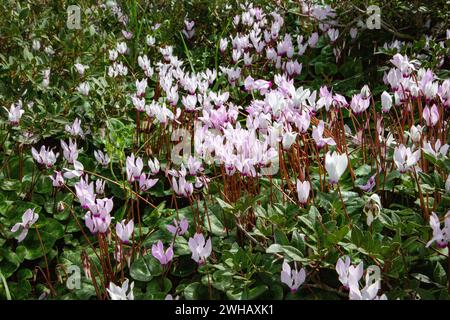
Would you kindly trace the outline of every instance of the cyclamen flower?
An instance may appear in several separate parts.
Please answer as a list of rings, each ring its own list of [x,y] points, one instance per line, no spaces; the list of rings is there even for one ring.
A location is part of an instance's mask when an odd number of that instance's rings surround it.
[[[88,228],[92,234],[101,233],[105,233],[108,231],[112,218],[110,215],[110,213],[113,207],[113,203],[111,199],[106,198],[102,199],[96,199],[96,203],[89,203],[88,205],[90,211],[86,213],[85,218],[85,223]]]
[[[414,152],[412,152],[410,148],[407,148],[402,144],[400,145],[394,149],[394,161],[396,165],[400,172],[400,173],[404,173],[408,171],[417,163],[420,158],[420,149]]]
[[[63,149],[63,155],[66,160],[71,164],[73,164],[76,159],[77,161],[78,155],[77,143],[71,139],[69,139],[69,145],[67,145],[67,143],[62,140],[60,141],[62,149]]]
[[[134,181],[139,181],[142,172],[143,166],[143,162],[141,158],[140,157],[136,158],[135,157],[132,153],[130,157],[129,155],[126,160],[126,167],[127,179],[130,183]]]
[[[182,235],[186,233],[189,225],[188,226],[188,221],[186,218],[182,218],[179,222],[175,219],[173,221],[174,225],[167,225],[167,230],[174,235]]]
[[[126,225],[125,223],[125,219],[118,223],[116,225],[116,233],[122,243],[128,244],[134,230],[134,224],[133,220],[130,220]]]
[[[96,193],[101,195],[105,193],[104,192],[106,181],[101,179],[97,179],[95,183],[96,189]]]
[[[366,274],[365,285],[361,290],[359,287],[359,281],[362,276],[361,270],[353,269],[354,270],[349,269],[349,273],[348,280],[350,292],[349,297],[350,300],[387,300],[387,297],[385,295],[377,296],[377,294],[380,288],[380,279],[376,279],[372,280],[368,270]]]
[[[194,95],[188,95],[182,97],[182,103],[183,105],[186,109],[186,111],[191,112],[195,111],[197,110],[196,106],[197,102],[197,97]]]
[[[148,83],[146,78],[140,81],[138,80],[136,80],[136,95],[137,97],[141,97],[145,95],[145,93]]]
[[[115,61],[117,59],[118,55],[118,54],[117,50],[113,49],[114,50],[109,50],[108,52],[109,56],[109,60],[111,61]]]
[[[155,37],[151,36],[152,35],[147,35],[146,38],[146,42],[149,47],[150,47],[154,46],[156,41]]]
[[[124,30],[122,30],[122,34],[124,37],[124,38],[128,40],[132,38],[133,34],[134,33]]]
[[[345,263],[343,259],[344,258],[339,258],[338,260],[335,268],[337,273],[338,273],[339,279],[343,286],[346,290],[349,290],[349,275],[354,273],[359,280],[362,277],[364,269],[363,270],[363,265],[362,261],[357,267],[351,265],[350,257],[346,255],[345,259]]]
[[[64,173],[64,177],[68,179],[81,177],[84,173],[84,167],[82,163],[76,160],[74,160],[73,164],[74,168],[72,169],[63,168],[66,172]]]
[[[445,183],[445,189],[447,193],[450,193],[450,174],[449,174]]]
[[[84,75],[85,70],[89,68],[90,67],[79,63],[75,63],[77,64],[74,64],[74,67],[77,72],[82,76]]]
[[[288,150],[291,148],[292,144],[294,144],[296,140],[297,134],[296,132],[288,131],[284,133],[282,139],[282,144],[283,150]]]
[[[167,265],[173,258],[173,249],[170,245],[166,251],[164,251],[163,243],[160,239],[155,246],[155,244],[152,245],[152,254],[161,264],[162,265]]]
[[[148,161],[148,165],[151,171],[151,174],[154,175],[158,174],[160,170],[160,164],[158,160],[158,159],[155,158],[153,161],[150,158]]]
[[[228,40],[225,38],[221,39],[220,38],[219,49],[222,53],[226,50],[226,49],[228,45]]]
[[[129,290],[128,291],[129,281],[128,279],[123,282],[123,283],[121,287],[116,285],[112,282],[110,282],[109,286],[107,289],[108,292],[111,300],[134,300],[133,290],[134,286],[134,282],[131,283]]]
[[[87,210],[91,204],[94,204],[96,196],[94,192],[94,183],[92,182],[88,183],[88,176],[86,175],[85,179],[81,179],[76,183],[75,184],[75,191],[78,199],[83,209]]]
[[[356,115],[362,114],[368,108],[370,104],[370,100],[368,99],[363,98],[361,94],[358,94],[353,96],[351,101],[350,106],[352,110],[355,114]]]
[[[54,176],[50,176],[50,178],[52,181],[53,188],[54,187],[61,187],[63,186],[65,182],[63,177],[60,171],[55,171],[55,175]]]
[[[429,222],[433,232],[433,236],[431,240],[426,244],[426,247],[429,247],[433,242],[437,242],[436,243],[439,248],[444,248],[447,246],[448,242],[450,239],[450,215],[449,217],[450,210],[445,217],[444,227],[441,230],[440,224],[441,224],[438,216],[434,212],[431,214]]]
[[[431,110],[428,106],[424,108],[423,113],[422,115],[424,120],[426,121],[427,126],[432,127],[436,125],[439,119],[439,113],[438,109],[436,105],[432,105]]]
[[[328,35],[331,41],[331,42],[335,42],[337,39],[339,35],[339,30],[337,29],[329,29],[327,32]]]
[[[196,233],[193,237],[189,238],[188,244],[190,249],[192,253],[192,259],[198,263],[200,265],[206,263],[206,259],[211,255],[212,249],[211,238],[209,238],[205,243],[205,239],[203,235],[204,234]]]
[[[67,125],[65,126],[65,130],[71,134],[73,136],[79,136],[83,137],[83,131],[81,128],[81,120],[80,120],[77,118],[76,118],[71,126],[69,125]]]
[[[316,45],[318,41],[318,39],[319,37],[317,32],[313,32],[308,40],[308,45],[312,48],[314,48]]]
[[[435,144],[434,147],[434,149],[431,145],[430,142],[424,142],[423,150],[427,153],[431,154],[432,155],[436,158],[439,156],[446,157],[447,154],[449,149],[449,145],[447,144],[441,145],[441,143],[440,139],[437,139]]]
[[[305,204],[307,203],[311,187],[309,181],[305,181],[301,182],[301,181],[297,179],[297,189],[298,199],[301,204]]]
[[[21,232],[17,238],[18,242],[22,242],[24,240],[28,233],[29,228],[38,220],[39,216],[38,214],[33,211],[36,209],[27,209],[24,213],[22,217],[22,222],[18,223],[15,224],[11,230],[11,232],[16,232],[21,229]]]
[[[82,95],[87,96],[89,95],[90,87],[89,83],[88,82],[84,82],[82,83],[77,87],[77,91],[82,94]]]
[[[152,188],[158,181],[158,179],[147,179],[147,175],[144,173],[143,172],[139,178],[139,184],[140,190],[144,192]]]
[[[409,60],[407,56],[403,56],[399,53],[396,53],[390,61],[397,69],[399,69],[403,76],[405,77],[409,76],[410,73],[415,70],[415,66]]]
[[[261,80],[256,80],[256,81],[249,75],[244,81],[244,86],[246,91],[249,91],[258,90],[262,96],[263,95],[271,88],[272,84],[270,81]]]
[[[324,123],[321,119],[317,127],[313,125],[313,129],[312,136],[315,141],[318,148],[322,148],[326,145],[336,145],[336,143],[333,138],[329,137],[330,138],[325,138],[323,137],[324,129]]]
[[[291,269],[290,265],[285,261],[284,261],[282,266],[281,277],[281,282],[287,285],[290,289],[292,293],[295,293],[298,289],[304,282],[306,278],[306,273],[304,269],[302,267],[298,272],[297,268],[293,269]]]
[[[52,150],[48,149],[44,146],[42,146],[38,154],[37,150],[33,147],[32,148],[32,155],[35,160],[38,164],[44,165],[48,168],[52,167],[56,162],[57,159],[59,155],[59,153],[55,154]]]
[[[178,184],[175,178],[176,177],[172,177],[172,187],[175,193],[179,196],[189,197],[193,192],[193,187],[192,183],[186,181],[185,177],[181,176],[179,179]]]
[[[194,30],[195,23],[194,21],[190,21],[186,20],[184,21],[185,27],[183,31],[184,36],[185,35],[187,39],[191,39],[194,36],[195,32],[195,28]]]
[[[4,108],[8,113],[8,119],[11,125],[16,126],[14,125],[18,125],[21,118],[25,111],[22,108],[21,103],[15,106],[12,104],[9,111],[5,108]]]
[[[415,125],[411,126],[409,134],[413,142],[418,143],[420,140],[422,135],[422,131],[423,129],[420,125],[414,126]]]
[[[389,112],[392,106],[392,97],[390,94],[385,91],[384,91],[381,96],[382,112],[385,113]]]
[[[120,42],[122,43],[118,43],[116,47],[117,52],[121,54],[125,54],[127,51],[128,50],[127,45],[125,42]]]
[[[344,154],[339,154],[336,152],[331,153],[330,151],[326,154],[325,161],[325,168],[329,176],[330,183],[333,184],[337,184],[340,178],[345,171],[347,167],[348,163],[348,159],[346,155]]]
[[[101,150],[97,150],[95,151],[94,152],[94,156],[98,163],[104,167],[107,167],[110,161],[110,159],[107,153],[103,153]]]
[[[327,111],[328,111],[333,102],[333,95],[331,90],[330,92],[326,86],[322,86],[320,89],[320,97],[318,101],[317,102],[317,109],[321,109],[324,105]]]
[[[373,188],[374,188],[376,184],[376,179],[375,181],[376,174],[372,176],[368,179],[367,184],[359,186],[360,189],[366,192],[371,192]]]

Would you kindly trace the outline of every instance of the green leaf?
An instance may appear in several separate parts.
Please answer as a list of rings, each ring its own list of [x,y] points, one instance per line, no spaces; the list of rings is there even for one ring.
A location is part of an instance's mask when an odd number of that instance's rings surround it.
[[[138,258],[131,266],[130,270],[130,274],[133,279],[140,281],[147,282],[151,280],[155,277],[161,275],[163,271],[160,263],[154,258],[150,255],[146,255],[146,256]]]
[[[268,248],[266,249],[266,253],[283,253],[288,256],[292,260],[301,262],[306,261],[306,259],[302,257],[302,253],[297,249],[293,247],[288,245],[273,244]]]

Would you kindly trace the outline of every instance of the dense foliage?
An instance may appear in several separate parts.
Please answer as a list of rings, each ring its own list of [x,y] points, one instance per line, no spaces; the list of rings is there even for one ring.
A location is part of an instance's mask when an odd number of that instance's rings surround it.
[[[277,1],[161,0],[157,1],[78,1],[80,27],[69,27],[68,5],[63,1],[1,1],[0,44],[0,116],[0,299],[449,299],[450,182],[449,134],[450,94],[450,37],[448,1],[373,1],[380,15],[372,15],[364,1]],[[381,18],[379,29],[369,24]]]

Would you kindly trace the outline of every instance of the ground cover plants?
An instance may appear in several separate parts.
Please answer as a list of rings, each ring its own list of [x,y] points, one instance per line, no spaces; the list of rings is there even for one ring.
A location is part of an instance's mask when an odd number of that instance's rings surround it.
[[[363,300],[384,299],[449,299],[450,181],[449,139],[450,88],[450,35],[448,2],[436,1],[425,4],[402,1],[246,1],[79,1],[73,4],[62,1],[10,1],[1,3],[0,47],[0,299],[337,299]]]

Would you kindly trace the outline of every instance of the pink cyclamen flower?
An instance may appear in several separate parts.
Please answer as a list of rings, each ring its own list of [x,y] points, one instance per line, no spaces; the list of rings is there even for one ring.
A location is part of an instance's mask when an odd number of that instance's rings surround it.
[[[176,234],[178,235],[182,235],[187,232],[188,226],[189,226],[188,221],[186,218],[182,218],[179,222],[175,219],[173,221],[174,225],[167,225],[167,230],[174,235]]]
[[[139,179],[139,186],[141,191],[144,192],[152,188],[158,181],[158,179],[148,179],[146,174],[144,173],[142,173]]]
[[[81,178],[76,184],[75,182],[75,189],[77,197],[83,209],[87,210],[91,204],[95,203],[95,200],[96,196],[94,192],[94,182],[88,182],[88,176],[86,176],[85,179]]]
[[[102,199],[96,199],[96,203],[89,203],[89,209],[90,211],[86,213],[85,218],[85,223],[88,228],[92,234],[101,233],[107,233],[109,229],[110,224],[112,220],[110,213],[113,208],[113,200],[106,198]]]
[[[211,237],[206,242],[203,234],[197,233],[193,237],[189,238],[188,244],[190,249],[192,253],[192,259],[198,263],[200,265],[205,263],[207,258],[209,257],[212,251]]]
[[[308,181],[303,181],[303,182],[297,179],[297,189],[298,199],[301,204],[305,204],[307,203],[311,187],[310,186],[310,182]]]
[[[110,161],[110,159],[107,153],[103,153],[101,150],[97,150],[93,152],[95,153],[94,154],[95,158],[99,164],[103,166],[103,167],[107,167]]]
[[[420,149],[416,150],[418,151],[412,152],[412,151],[409,147],[407,148],[402,144],[400,145],[394,149],[394,154],[393,158],[396,165],[400,173],[404,173],[408,171],[417,163],[420,158]]]
[[[75,140],[69,139],[69,145],[65,142],[62,140],[60,141],[61,145],[61,147],[63,150],[63,155],[66,160],[71,164],[73,164],[75,160],[77,160],[79,152],[78,153],[77,144]]]
[[[57,159],[59,155],[59,153],[54,153],[49,147],[48,150],[45,146],[41,146],[41,148],[39,152],[33,147],[32,148],[32,155],[38,164],[44,165],[48,168],[52,167],[56,162]]]
[[[50,176],[50,178],[52,181],[53,188],[54,187],[61,187],[63,186],[65,182],[63,177],[60,171],[55,171],[54,174],[55,174],[54,176]]]
[[[422,115],[424,120],[426,121],[427,126],[432,127],[436,125],[439,119],[439,113],[438,109],[436,105],[432,105],[431,110],[428,106],[424,108],[423,113]]]
[[[297,268],[293,269],[291,269],[290,265],[285,261],[284,261],[282,266],[281,277],[281,282],[287,285],[290,289],[292,293],[295,293],[298,289],[304,282],[306,277],[306,273],[304,269],[297,270]]]
[[[363,267],[363,263],[362,262],[357,266],[356,267],[351,265],[351,261],[349,256],[345,256],[345,263],[343,258],[339,258],[336,265],[335,269],[338,274],[339,278],[339,280],[342,284],[346,290],[349,290],[349,274],[353,274],[359,279],[362,277],[364,269]]]
[[[324,129],[324,123],[321,119],[317,127],[313,125],[313,129],[312,136],[315,141],[318,148],[322,148],[326,145],[336,145],[336,143],[333,138],[325,138],[323,137]]]
[[[439,217],[433,212],[430,217],[430,225],[432,229],[433,233],[433,237],[432,238],[426,245],[426,247],[428,247],[434,242],[436,242],[438,247],[441,248],[445,248],[447,245],[449,240],[450,232],[450,217],[446,216],[445,220],[445,224],[443,228],[441,230]],[[447,215],[450,213],[450,210],[449,212]]]
[[[133,220],[130,220],[126,225],[125,223],[125,219],[121,221],[122,222],[116,224],[116,233],[119,238],[121,242],[126,244],[129,243],[129,239],[130,239],[134,230],[134,224]]]
[[[18,223],[15,224],[11,230],[11,232],[17,232],[21,228],[21,232],[17,239],[19,243],[20,242],[24,240],[28,233],[29,228],[38,220],[39,216],[38,214],[33,211],[36,209],[27,209],[24,213],[22,217],[22,222]]]
[[[175,193],[179,196],[189,197],[193,192],[193,187],[192,183],[186,181],[185,177],[181,176],[179,179],[178,184],[175,177],[172,177],[172,187]]]
[[[165,251],[164,252],[164,247],[162,242],[160,239],[157,243],[152,245],[152,254],[161,264],[162,265],[166,265],[173,259],[173,255],[174,255],[172,246],[169,246],[167,250]]]
[[[73,123],[72,125],[67,125],[65,126],[65,130],[73,136],[79,136],[83,137],[84,133],[81,127],[81,120],[77,118],[76,118]]]
[[[130,183],[134,181],[139,181],[143,167],[143,162],[141,158],[140,157],[136,158],[135,157],[132,153],[130,157],[129,155],[126,160],[126,167],[127,179]]]
[[[222,53],[226,50],[226,49],[228,45],[228,40],[225,38],[221,39],[220,38],[219,49]]]
[[[360,288],[359,282],[362,277],[363,273],[363,264],[362,262],[354,269],[351,265],[348,271],[349,300],[387,300],[387,295],[377,296],[379,290],[381,286],[380,283],[380,275],[375,274],[371,275],[369,271],[370,266],[366,272],[365,282],[365,286],[361,289]]]

